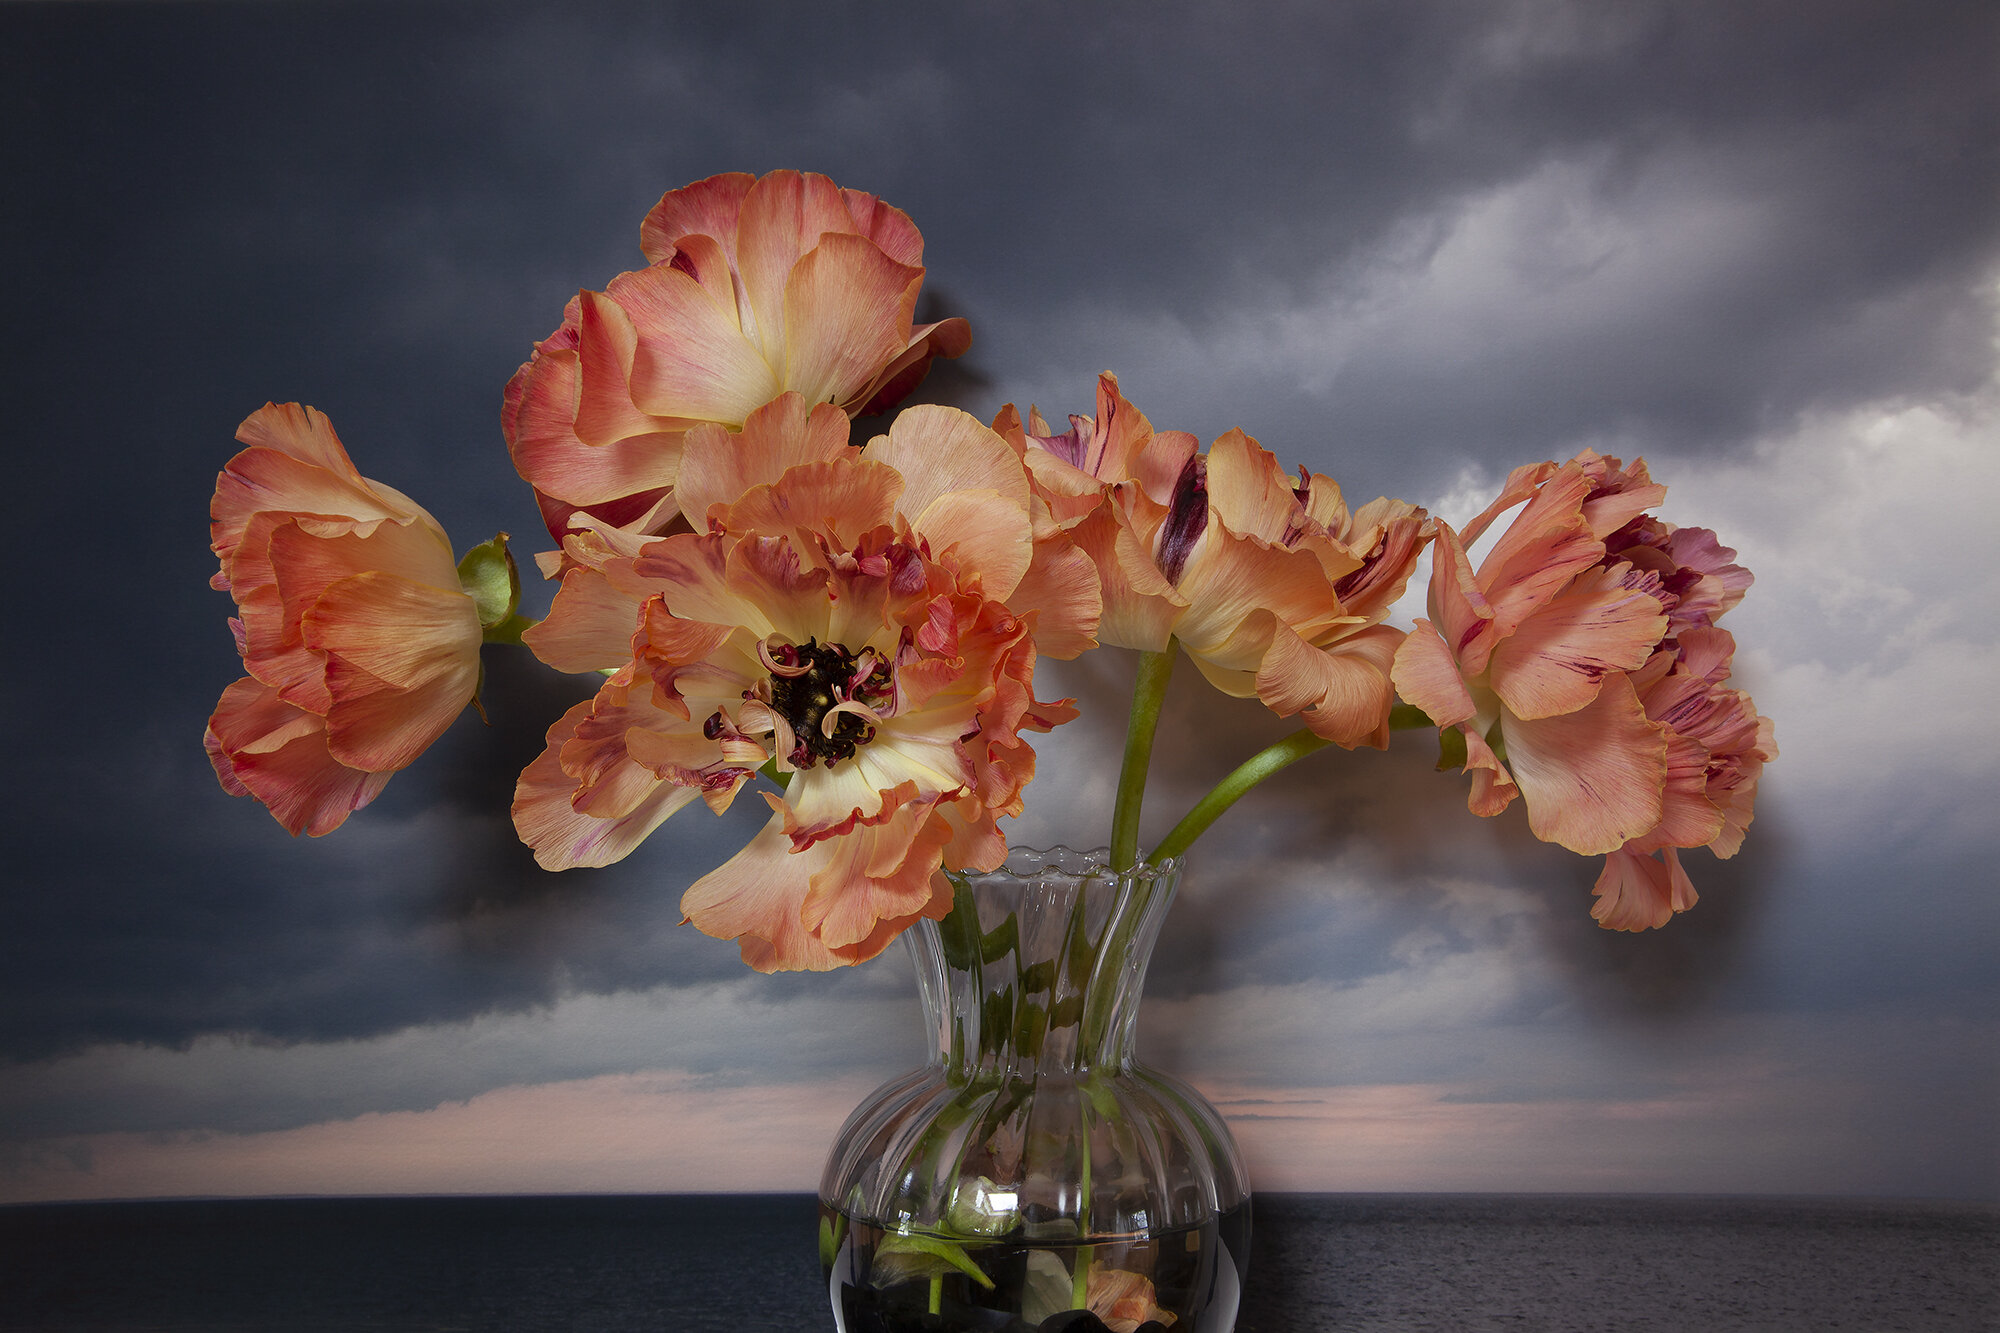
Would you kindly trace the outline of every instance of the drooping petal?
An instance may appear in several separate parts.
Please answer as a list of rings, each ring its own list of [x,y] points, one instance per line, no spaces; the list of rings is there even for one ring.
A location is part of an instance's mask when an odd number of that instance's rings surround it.
[[[951,836],[950,828],[934,816],[933,801],[900,804],[885,821],[865,826],[832,844],[828,859],[813,873],[800,912],[801,921],[829,950],[849,950],[872,939],[883,921],[910,923],[932,905],[934,876],[941,866],[944,848]]]
[[[1648,720],[1631,683],[1621,675],[1607,679],[1590,705],[1570,713],[1533,721],[1502,715],[1507,764],[1527,803],[1530,826],[1536,837],[1585,855],[1608,853],[1647,832],[1660,821],[1667,769],[1665,728]]]
[[[1461,724],[1458,729],[1466,748],[1466,759],[1462,770],[1472,776],[1473,785],[1468,797],[1468,810],[1479,817],[1494,817],[1503,812],[1521,792],[1503,764],[1483,737],[1472,728]]]
[[[1591,914],[1604,928],[1633,932],[1664,926],[1675,913],[1693,906],[1698,898],[1673,849],[1667,848],[1661,859],[1622,848],[1607,854],[1606,863],[1592,891],[1596,898]]]
[[[1375,626],[1326,649],[1314,648],[1288,627],[1279,624],[1256,676],[1257,696],[1281,718],[1300,714],[1314,734],[1349,749],[1364,745],[1386,750],[1389,740],[1389,715],[1395,696],[1389,674],[1405,632],[1386,626]]]

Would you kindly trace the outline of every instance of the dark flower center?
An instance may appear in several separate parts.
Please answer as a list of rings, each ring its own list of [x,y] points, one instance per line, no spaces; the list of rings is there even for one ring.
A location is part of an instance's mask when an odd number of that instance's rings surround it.
[[[809,768],[822,761],[830,764],[853,757],[856,747],[873,739],[876,730],[864,717],[851,711],[839,712],[829,735],[824,719],[842,703],[852,701],[878,711],[890,702],[894,691],[890,663],[868,649],[859,658],[838,644],[820,645],[809,639],[804,645],[782,645],[768,650],[772,664],[770,707],[791,725],[796,744],[788,758],[795,768]]]

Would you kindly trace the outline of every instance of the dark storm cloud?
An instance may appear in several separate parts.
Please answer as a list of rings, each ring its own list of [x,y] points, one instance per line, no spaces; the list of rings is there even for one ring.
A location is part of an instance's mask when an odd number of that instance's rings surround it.
[[[496,662],[490,734],[471,720],[331,840],[294,846],[257,806],[221,796],[199,757],[200,726],[234,666],[202,517],[234,424],[270,397],[328,410],[363,470],[419,497],[465,547],[504,526],[531,551],[539,523],[498,442],[500,386],[574,291],[638,263],[637,221],[663,189],[721,170],[805,166],[888,197],[925,229],[933,286],[982,340],[943,391],[981,411],[1040,386],[1048,409],[1081,407],[1093,372],[1109,365],[1156,390],[1143,404],[1161,423],[1341,444],[1372,491],[1415,488],[1468,453],[1543,457],[1558,439],[1622,430],[1717,442],[1796,409],[1964,384],[1990,368],[1990,328],[1973,281],[1994,258],[1995,102],[1990,5],[1739,5],[1380,5],[1287,8],[989,7],[914,15],[843,6],[531,8],[433,5],[10,7],[0,13],[9,404],[19,580],[4,679],[10,867],[0,904],[0,1056],[36,1058],[99,1041],[183,1042],[216,1031],[299,1039],[358,1036],[588,992],[737,974],[734,949],[673,928],[680,889],[747,837],[760,812],[680,816],[630,864],[601,874],[543,875],[508,838],[503,812],[514,775],[575,689]],[[1545,239],[1531,208],[1572,203],[1627,243],[1667,240],[1646,219],[1748,201],[1759,223],[1741,249],[1634,286],[1577,284],[1606,314],[1540,311],[1470,349],[1408,320],[1315,369],[1311,341],[1171,379],[1144,363],[1160,330],[1203,341],[1273,312],[1322,331],[1382,282],[1418,281],[1467,214],[1509,189],[1524,191],[1518,237]],[[1378,932],[1341,922],[1343,968],[1362,976],[1392,966],[1393,907]],[[1297,938],[1243,941],[1254,966],[1287,977],[1329,967]],[[1515,251],[1521,263],[1579,256],[1552,242]]]

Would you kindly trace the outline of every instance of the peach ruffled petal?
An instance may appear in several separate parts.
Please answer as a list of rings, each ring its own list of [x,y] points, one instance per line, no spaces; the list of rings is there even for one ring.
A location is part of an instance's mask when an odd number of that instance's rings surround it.
[[[650,263],[669,261],[684,236],[705,235],[719,241],[732,264],[736,262],[735,247],[738,224],[744,200],[757,179],[748,173],[723,173],[666,193],[650,211],[641,226],[641,248]]]
[[[1158,652],[1165,649],[1188,603],[1158,571],[1145,547],[1111,509],[1105,507],[1082,521],[1071,531],[1078,548],[1093,562],[1100,579],[1102,608],[1097,637],[1102,644]]]
[[[875,437],[863,451],[863,457],[892,466],[903,476],[905,484],[900,512],[909,520],[947,493],[967,491],[992,491],[1026,515],[1029,509],[1030,483],[1019,458],[1002,437],[965,411],[939,405],[916,405],[898,414],[886,435]]]
[[[670,815],[693,800],[700,790],[653,779],[648,791],[616,817],[597,817],[577,811],[573,803],[578,780],[563,768],[561,754],[581,723],[590,717],[595,701],[586,701],[571,708],[549,731],[546,750],[524,770],[517,784],[511,815],[521,840],[534,850],[537,862],[547,870],[606,866],[624,858]]]
[[[706,532],[711,508],[731,504],[757,485],[777,482],[790,468],[808,463],[827,462],[848,454],[849,422],[847,416],[832,404],[809,405],[798,393],[787,393],[751,413],[738,436],[713,423],[702,423],[687,431],[675,492],[681,511],[695,532]]]
[[[1506,744],[1506,762],[1527,803],[1530,825],[1536,837],[1585,855],[1609,853],[1659,823],[1667,770],[1665,728],[1649,721],[1631,684],[1621,675],[1607,680],[1590,705],[1571,713],[1534,721],[1502,716],[1501,725]]]
[[[719,307],[706,287],[668,264],[621,275],[605,289],[630,320],[637,338],[630,373],[630,395],[637,408],[652,416],[680,420],[685,426],[701,420],[740,424],[758,407],[776,398],[783,389],[778,370],[738,329],[734,313]]]
[[[333,583],[303,620],[308,646],[327,655],[326,682],[333,703],[327,714],[327,744],[343,763],[375,771],[392,771],[407,766],[445,731],[471,701],[478,687],[481,632],[472,599],[462,592],[426,587],[387,573],[371,572]]]
[[[1095,565],[1068,535],[1058,531],[1034,542],[1030,566],[1006,601],[1009,607],[1018,614],[1032,619],[1036,645],[1040,654],[1066,661],[1095,646],[1105,603]]]

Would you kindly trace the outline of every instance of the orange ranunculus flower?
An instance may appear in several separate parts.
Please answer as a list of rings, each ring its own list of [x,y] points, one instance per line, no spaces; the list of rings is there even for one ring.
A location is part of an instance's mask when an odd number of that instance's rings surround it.
[[[324,414],[297,404],[268,405],[245,421],[236,436],[246,446],[219,475],[211,510],[212,547],[221,562],[212,586],[232,594],[240,613],[231,623],[248,675],[226,689],[209,723],[205,744],[221,785],[234,795],[255,795],[291,833],[326,834],[378,794],[392,773],[408,765],[446,729],[477,693],[482,625],[476,600],[461,587],[449,540],[434,518],[399,491],[359,475]]]
[[[1191,434],[1153,431],[1107,373],[1100,377],[1097,418],[1073,416],[1070,431],[1054,436],[1036,413],[1025,430],[1011,406],[994,423],[1024,456],[1044,503],[1096,562],[1105,596],[1100,641],[1155,652],[1177,638],[1212,685],[1236,697],[1257,697],[1281,716],[1299,715],[1313,733],[1344,746],[1386,746],[1393,691],[1387,674],[1402,631],[1380,624],[1406,585],[1431,530],[1422,509],[1384,498],[1350,512],[1336,483],[1321,474],[1286,475],[1272,454],[1240,430],[1229,432],[1200,455]]]
[[[963,318],[914,327],[912,317],[924,274],[921,235],[906,215],[868,194],[839,188],[824,176],[777,170],[759,179],[740,173],[716,176],[664,195],[642,225],[641,243],[650,267],[618,276],[602,292],[584,291],[569,303],[562,324],[509,381],[502,425],[516,468],[534,488],[556,540],[574,527],[605,525],[655,533],[678,511],[672,500],[687,429],[704,421],[739,428],[756,408],[791,390],[813,403],[832,403],[848,414],[887,409],[913,388],[935,356],[957,357],[970,343]]]
[[[1036,701],[1031,688],[1040,635],[1087,643],[1097,608],[1088,562],[1057,535],[1034,544],[1026,473],[1006,443],[972,418],[948,408],[911,408],[864,451],[849,450],[838,411],[791,395],[752,415],[741,438],[690,431],[685,504],[704,531],[641,541],[621,533],[574,533],[564,547],[569,566],[549,617],[525,638],[546,662],[569,669],[618,666],[597,697],[562,718],[517,788],[515,823],[544,866],[602,865],[625,855],[666,817],[698,796],[719,811],[765,762],[790,778],[767,826],[740,854],[690,887],[682,911],[705,933],[739,940],[745,961],[761,970],[822,969],[871,958],[920,916],[941,916],[951,901],[940,868],[990,869],[1006,856],[998,817],[1018,813],[1035,761],[1022,732],[1048,729],[1075,714],[1068,704]]]
[[[1673,849],[1706,845],[1727,856],[1739,844],[1763,761],[1775,756],[1768,721],[1758,718],[1746,694],[1722,689],[1733,644],[1711,621],[1739,599],[1750,578],[1707,530],[1671,528],[1644,513],[1666,493],[1644,470],[1586,450],[1568,463],[1517,468],[1498,499],[1460,535],[1440,523],[1428,609],[1395,657],[1396,688],[1464,749],[1463,771],[1474,775],[1469,808],[1493,816],[1521,796],[1535,836],[1584,854],[1608,855],[1594,915],[1606,926],[1633,930],[1660,924],[1695,900]],[[1503,511],[1526,503],[1475,573],[1465,551]]]

